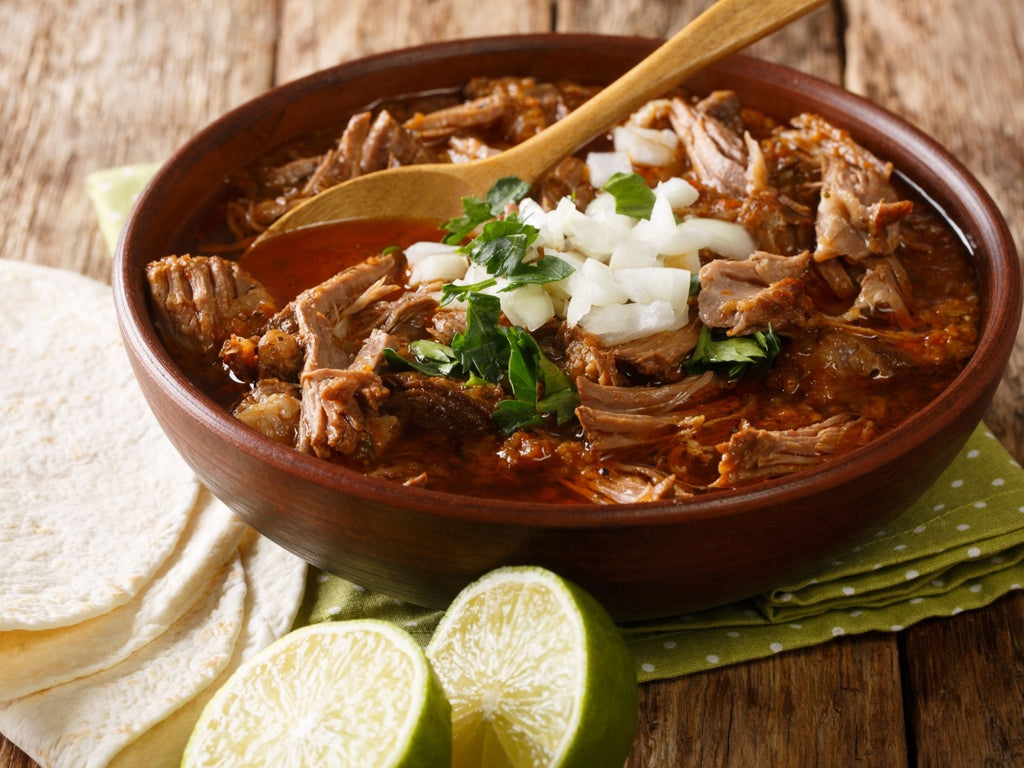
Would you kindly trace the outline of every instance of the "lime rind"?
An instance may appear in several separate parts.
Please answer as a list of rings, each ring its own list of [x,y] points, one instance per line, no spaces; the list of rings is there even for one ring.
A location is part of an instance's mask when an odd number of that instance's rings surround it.
[[[523,566],[496,569],[464,589],[448,609],[427,649],[427,655],[441,679],[453,710],[453,767],[535,768],[620,767],[628,755],[637,721],[637,686],[633,662],[620,633],[604,609],[586,591],[543,568]]]
[[[332,768],[446,768],[450,765],[451,713],[441,685],[421,649],[409,635],[390,624],[375,619],[312,625],[289,633],[241,666],[205,707],[184,753],[183,768],[206,766],[296,768],[300,766],[328,766]]]

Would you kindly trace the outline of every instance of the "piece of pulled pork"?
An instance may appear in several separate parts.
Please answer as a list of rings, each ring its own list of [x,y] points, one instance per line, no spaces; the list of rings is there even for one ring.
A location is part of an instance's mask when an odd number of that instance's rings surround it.
[[[147,264],[146,272],[155,322],[166,343],[178,352],[197,354],[204,358],[215,358],[223,343],[233,336],[250,336],[264,326],[276,311],[275,303],[267,290],[233,261],[214,256],[171,255]]]
[[[738,486],[752,481],[785,475],[822,463],[831,457],[848,451],[867,442],[873,436],[876,427],[870,420],[850,414],[838,414],[827,419],[801,428],[778,430],[762,429],[745,424],[732,435],[728,443],[719,446],[722,456],[719,466],[719,478],[711,485],[722,488]]]
[[[790,330],[806,328],[818,313],[811,298],[805,292],[803,279],[810,261],[810,255],[807,251],[795,256],[781,256],[758,251],[742,262],[720,258],[703,266],[700,271],[701,290],[698,299],[700,321],[711,328],[728,328],[728,335],[742,335],[770,329],[785,336]]]

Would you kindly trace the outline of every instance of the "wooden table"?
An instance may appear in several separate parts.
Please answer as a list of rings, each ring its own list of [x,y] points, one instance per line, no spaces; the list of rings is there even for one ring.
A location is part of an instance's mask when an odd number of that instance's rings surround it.
[[[152,0],[0,0],[0,188],[2,256],[64,267],[105,279],[111,264],[85,193],[84,178],[91,171],[117,164],[159,161],[208,121],[275,84],[365,54],[443,38],[556,30],[668,36],[709,3],[705,0],[223,0],[180,2]],[[896,634],[851,637],[760,661],[641,687],[642,717],[628,766],[1024,766],[1024,594],[1017,592],[983,610],[926,622]],[[1016,0],[836,0],[752,48],[751,53],[842,84],[916,123],[961,157],[987,187],[1010,221],[1019,249],[1024,235],[1024,7]],[[986,420],[1017,460],[1024,460],[1021,340]],[[0,768],[25,768],[34,764],[9,743],[0,740]]]

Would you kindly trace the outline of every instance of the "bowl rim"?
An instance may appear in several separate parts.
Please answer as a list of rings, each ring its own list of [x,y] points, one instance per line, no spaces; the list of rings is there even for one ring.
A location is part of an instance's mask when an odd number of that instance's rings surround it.
[[[159,205],[161,190],[179,178],[178,164],[189,162],[203,146],[236,123],[257,120],[263,100],[298,97],[338,77],[355,77],[382,64],[422,63],[432,57],[517,49],[528,43],[546,45],[617,44],[651,48],[662,41],[653,38],[582,33],[539,33],[502,35],[437,42],[373,54],[318,71],[264,91],[212,121],[171,154],[137,198],[117,243],[112,275],[117,318],[126,345],[163,395],[204,429],[271,468],[372,504],[430,513],[439,518],[468,519],[542,527],[603,528],[638,525],[653,526],[676,524],[682,515],[691,520],[738,517],[753,508],[785,504],[802,497],[811,486],[819,490],[838,488],[901,457],[907,434],[915,434],[914,444],[925,443],[950,427],[962,411],[954,405],[989,397],[999,381],[980,380],[972,375],[979,367],[995,364],[1001,372],[1013,346],[1022,306],[1020,269],[1012,236],[998,207],[972,173],[946,149],[904,119],[865,98],[818,77],[743,54],[734,54],[712,68],[726,72],[753,68],[768,87],[798,88],[816,98],[856,108],[860,125],[881,127],[888,147],[934,160],[934,165],[947,168],[965,212],[984,225],[984,241],[995,243],[990,280],[993,291],[982,308],[982,327],[978,345],[967,365],[934,400],[896,427],[862,447],[822,465],[753,486],[679,501],[610,504],[531,502],[474,497],[421,488],[409,488],[393,481],[373,478],[285,446],[246,427],[194,385],[176,365],[160,343],[146,310],[146,300],[129,258],[132,245],[146,225],[146,212]],[[916,179],[908,179],[927,198],[931,197]],[[964,237],[973,251],[983,245]]]

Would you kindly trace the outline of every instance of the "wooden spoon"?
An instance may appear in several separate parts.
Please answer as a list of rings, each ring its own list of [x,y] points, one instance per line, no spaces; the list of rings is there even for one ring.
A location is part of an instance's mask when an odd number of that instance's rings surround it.
[[[826,0],[719,0],[632,69],[562,119],[527,140],[492,157],[461,164],[425,164],[404,166],[359,176],[322,191],[281,217],[258,238],[257,242],[288,231],[318,224],[357,219],[413,219],[440,223],[462,213],[461,197],[472,195],[482,197],[498,179],[511,175],[532,183],[563,159],[569,156],[649,100],[663,95],[696,71],[774,31],[822,4]]]

